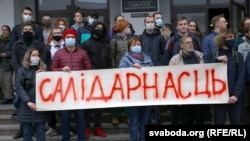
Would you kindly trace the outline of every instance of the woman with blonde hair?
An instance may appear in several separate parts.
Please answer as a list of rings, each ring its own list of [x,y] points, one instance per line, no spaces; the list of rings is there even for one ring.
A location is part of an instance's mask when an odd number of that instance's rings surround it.
[[[46,70],[46,66],[44,62],[42,61],[40,56],[41,54],[37,48],[30,48],[26,52],[22,62],[22,67],[18,70],[16,78],[16,89],[17,93],[20,98],[20,102],[18,110],[18,119],[23,129],[23,140],[26,141],[32,141],[32,136],[35,134],[32,132],[36,132],[37,140],[41,141],[45,141],[45,127],[47,118],[46,116],[46,112],[43,112],[37,111],[36,102],[36,94],[35,90],[36,82],[36,73],[38,73]]]
[[[244,61],[243,56],[242,54],[234,50],[235,42],[235,32],[231,29],[223,29],[215,36],[214,41],[218,49],[211,51],[208,55],[207,62],[209,63],[213,63],[222,62],[219,60],[225,58],[227,65],[227,72],[228,84],[229,96],[228,103],[222,104],[214,104],[213,106],[214,110],[214,124],[217,125],[221,125],[225,124],[227,115],[228,114],[231,126],[232,125],[238,125],[241,123],[242,97],[244,87],[245,83],[245,65]]]

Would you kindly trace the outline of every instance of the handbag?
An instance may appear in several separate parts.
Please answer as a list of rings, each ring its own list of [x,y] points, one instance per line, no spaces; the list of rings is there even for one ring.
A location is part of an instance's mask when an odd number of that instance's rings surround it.
[[[16,109],[18,109],[20,104],[21,99],[19,99],[21,98],[17,95],[16,94],[13,100],[13,104]]]

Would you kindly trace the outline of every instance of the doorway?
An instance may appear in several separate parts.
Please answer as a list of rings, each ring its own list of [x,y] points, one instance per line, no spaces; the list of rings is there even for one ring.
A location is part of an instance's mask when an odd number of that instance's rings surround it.
[[[228,23],[228,27],[230,27],[229,23],[230,25],[230,13],[229,8],[211,8],[209,9],[208,10],[208,20],[209,22],[208,26],[209,26],[208,28],[210,32],[214,29],[213,28],[211,24],[211,21],[214,16],[224,14],[225,17]]]

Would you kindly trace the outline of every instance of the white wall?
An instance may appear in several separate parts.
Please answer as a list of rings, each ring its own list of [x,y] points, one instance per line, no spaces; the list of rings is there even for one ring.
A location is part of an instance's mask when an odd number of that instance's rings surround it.
[[[14,9],[13,11],[14,7],[13,9],[14,5],[14,1],[12,0],[1,0],[0,9],[0,26],[4,25],[8,25],[12,28],[14,25]]]
[[[33,9],[33,19],[35,19],[35,1],[33,0],[21,0],[23,1],[17,0],[1,0],[0,9],[0,26],[5,25],[3,24],[9,25],[12,29],[14,25],[21,23],[21,15],[22,9],[26,6],[27,6]]]

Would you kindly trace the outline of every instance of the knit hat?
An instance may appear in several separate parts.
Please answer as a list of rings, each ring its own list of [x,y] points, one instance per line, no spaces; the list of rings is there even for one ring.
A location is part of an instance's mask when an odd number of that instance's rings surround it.
[[[65,40],[66,35],[69,34],[73,34],[77,40],[77,32],[75,30],[71,29],[66,29],[63,34],[63,39]]]

